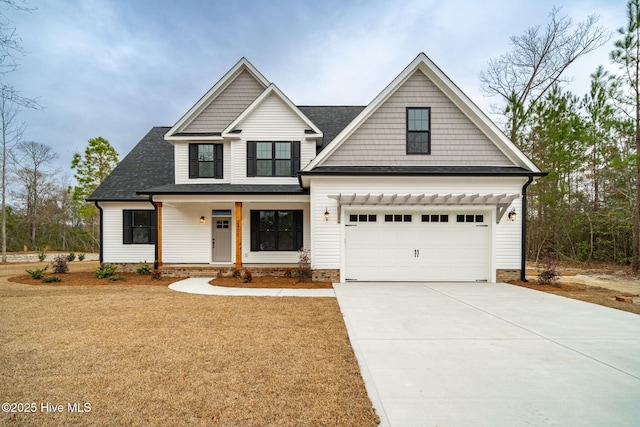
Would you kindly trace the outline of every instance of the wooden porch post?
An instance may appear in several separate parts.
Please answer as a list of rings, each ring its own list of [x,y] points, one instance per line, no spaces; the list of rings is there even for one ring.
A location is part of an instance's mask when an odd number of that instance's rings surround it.
[[[242,268],[242,202],[235,202],[235,223],[236,249],[235,268]]]

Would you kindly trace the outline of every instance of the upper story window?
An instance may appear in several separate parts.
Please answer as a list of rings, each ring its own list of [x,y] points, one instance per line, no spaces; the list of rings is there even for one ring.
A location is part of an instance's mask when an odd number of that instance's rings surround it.
[[[411,107],[407,109],[407,154],[430,154],[430,138],[431,134],[430,127],[430,107],[415,108]]]
[[[206,178],[210,178],[223,179],[223,144],[189,144],[189,179]]]
[[[300,168],[300,141],[248,141],[247,146],[247,176],[252,177],[285,177],[296,176],[297,172]]]

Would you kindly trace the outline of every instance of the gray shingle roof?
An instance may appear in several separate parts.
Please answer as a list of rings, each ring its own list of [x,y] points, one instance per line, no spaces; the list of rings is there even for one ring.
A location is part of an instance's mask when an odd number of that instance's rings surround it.
[[[171,127],[153,127],[145,136],[119,164],[87,200],[92,201],[117,201],[148,200],[148,196],[141,196],[136,193],[139,189],[174,183],[174,155],[173,146],[164,140],[164,135]]]
[[[317,154],[338,135],[366,106],[298,106],[301,112],[311,120],[323,132],[324,136],[322,140],[318,142],[316,149]]]

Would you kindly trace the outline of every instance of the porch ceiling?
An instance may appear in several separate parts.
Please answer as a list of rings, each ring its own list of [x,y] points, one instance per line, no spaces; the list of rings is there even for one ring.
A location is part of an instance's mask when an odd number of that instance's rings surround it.
[[[342,205],[353,206],[425,206],[443,205],[447,206],[456,205],[495,205],[497,209],[496,223],[498,223],[511,203],[520,197],[520,194],[508,194],[504,193],[498,194],[469,194],[465,193],[459,194],[396,194],[398,193],[388,194],[383,193],[377,194],[341,193],[327,196],[337,201],[338,205],[338,218],[340,218],[340,211]]]

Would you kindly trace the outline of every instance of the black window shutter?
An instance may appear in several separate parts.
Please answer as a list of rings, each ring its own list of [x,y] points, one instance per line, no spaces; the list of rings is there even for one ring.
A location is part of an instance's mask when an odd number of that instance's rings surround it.
[[[292,153],[291,176],[297,176],[297,173],[300,169],[300,162],[301,164],[300,156],[301,158],[300,151],[300,141],[294,141],[291,143],[292,147]]]
[[[189,178],[192,179],[198,178],[199,173],[198,166],[198,144],[189,144]]]
[[[257,175],[256,152],[256,141],[247,141],[247,177],[254,177]]]
[[[251,251],[260,251],[259,238],[259,233],[260,211],[255,210],[250,211],[250,219],[251,241]]]
[[[223,144],[214,144],[214,178],[219,179],[223,178]]]
[[[132,234],[132,212],[134,211],[128,210],[123,210],[123,244],[131,244],[133,239]]]
[[[150,211],[148,211],[149,219],[148,218],[149,228],[149,243],[152,244],[156,244],[157,242],[157,212],[154,210]]]
[[[294,211],[293,214],[294,218],[295,242],[295,248],[298,249],[302,248],[304,246],[303,235],[303,211]]]

